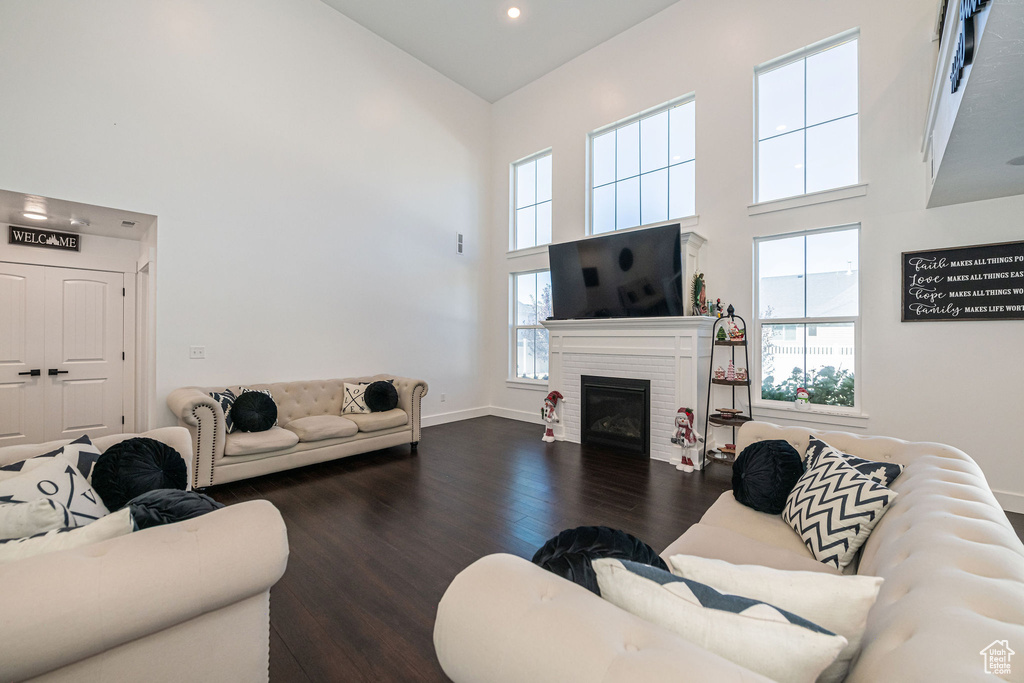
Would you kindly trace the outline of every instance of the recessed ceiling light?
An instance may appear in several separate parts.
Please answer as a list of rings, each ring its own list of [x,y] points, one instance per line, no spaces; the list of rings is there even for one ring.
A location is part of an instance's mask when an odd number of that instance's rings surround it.
[[[25,217],[34,220],[47,220],[47,216],[43,214],[32,212],[24,212],[23,215]]]
[[[520,17],[521,13],[520,9],[517,7],[510,7],[507,12],[508,16],[513,19],[516,19]]]
[[[1007,162],[1008,165],[1019,166],[1024,166],[1024,156],[1020,156],[1012,159]]]
[[[776,127],[776,130],[780,132],[786,130],[787,126],[783,124]]]

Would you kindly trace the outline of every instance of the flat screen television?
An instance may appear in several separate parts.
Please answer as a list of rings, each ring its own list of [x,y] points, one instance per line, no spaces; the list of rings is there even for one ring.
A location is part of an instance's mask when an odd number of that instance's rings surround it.
[[[549,246],[549,255],[554,319],[574,319],[677,316],[685,314],[683,291],[679,223],[665,226],[615,233]]]

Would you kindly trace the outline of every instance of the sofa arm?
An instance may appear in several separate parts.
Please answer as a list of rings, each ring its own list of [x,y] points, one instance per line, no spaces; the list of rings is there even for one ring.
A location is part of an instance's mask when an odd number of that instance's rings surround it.
[[[257,500],[230,506],[190,520],[145,530],[80,548],[36,556],[0,566],[0,659],[0,681],[22,680],[51,671],[268,591],[282,575],[287,562],[288,546],[285,526],[277,509],[267,501]]]
[[[726,660],[673,633],[618,608],[585,589],[514,555],[500,554],[483,557],[456,576],[439,603],[434,632],[435,649],[442,668],[455,683],[486,681],[497,683],[526,681],[560,683],[570,681],[616,683],[630,683],[643,680],[767,682],[767,678]]]
[[[400,377],[392,377],[399,397],[399,407],[408,414],[412,431],[412,441],[417,443],[420,439],[421,417],[421,400],[427,393],[428,387],[425,381],[417,379]]]
[[[213,463],[223,457],[226,438],[226,426],[224,413],[219,403],[206,393],[195,388],[189,387],[174,390],[167,396],[167,405],[178,418],[179,424],[191,431],[193,459],[191,471],[193,488],[201,488],[213,485]]]

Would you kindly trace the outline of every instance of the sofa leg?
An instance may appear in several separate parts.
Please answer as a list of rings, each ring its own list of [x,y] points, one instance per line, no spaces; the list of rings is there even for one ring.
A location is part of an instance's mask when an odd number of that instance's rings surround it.
[[[415,453],[416,452],[418,451],[418,441],[413,441],[415,442],[410,442],[411,451]]]

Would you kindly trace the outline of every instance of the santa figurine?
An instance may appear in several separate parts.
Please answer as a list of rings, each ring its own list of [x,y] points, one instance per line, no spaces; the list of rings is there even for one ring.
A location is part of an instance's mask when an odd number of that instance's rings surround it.
[[[680,465],[676,465],[676,469],[686,472],[694,472],[693,458],[697,458],[696,445],[704,439],[693,429],[694,413],[690,408],[679,408],[675,420],[676,432],[670,441],[683,449]]]
[[[559,401],[563,401],[564,397],[557,391],[551,391],[545,399],[543,408],[541,412],[543,420],[548,423],[542,441],[547,442],[554,442],[553,424],[559,422],[559,418],[555,411],[556,406]]]

